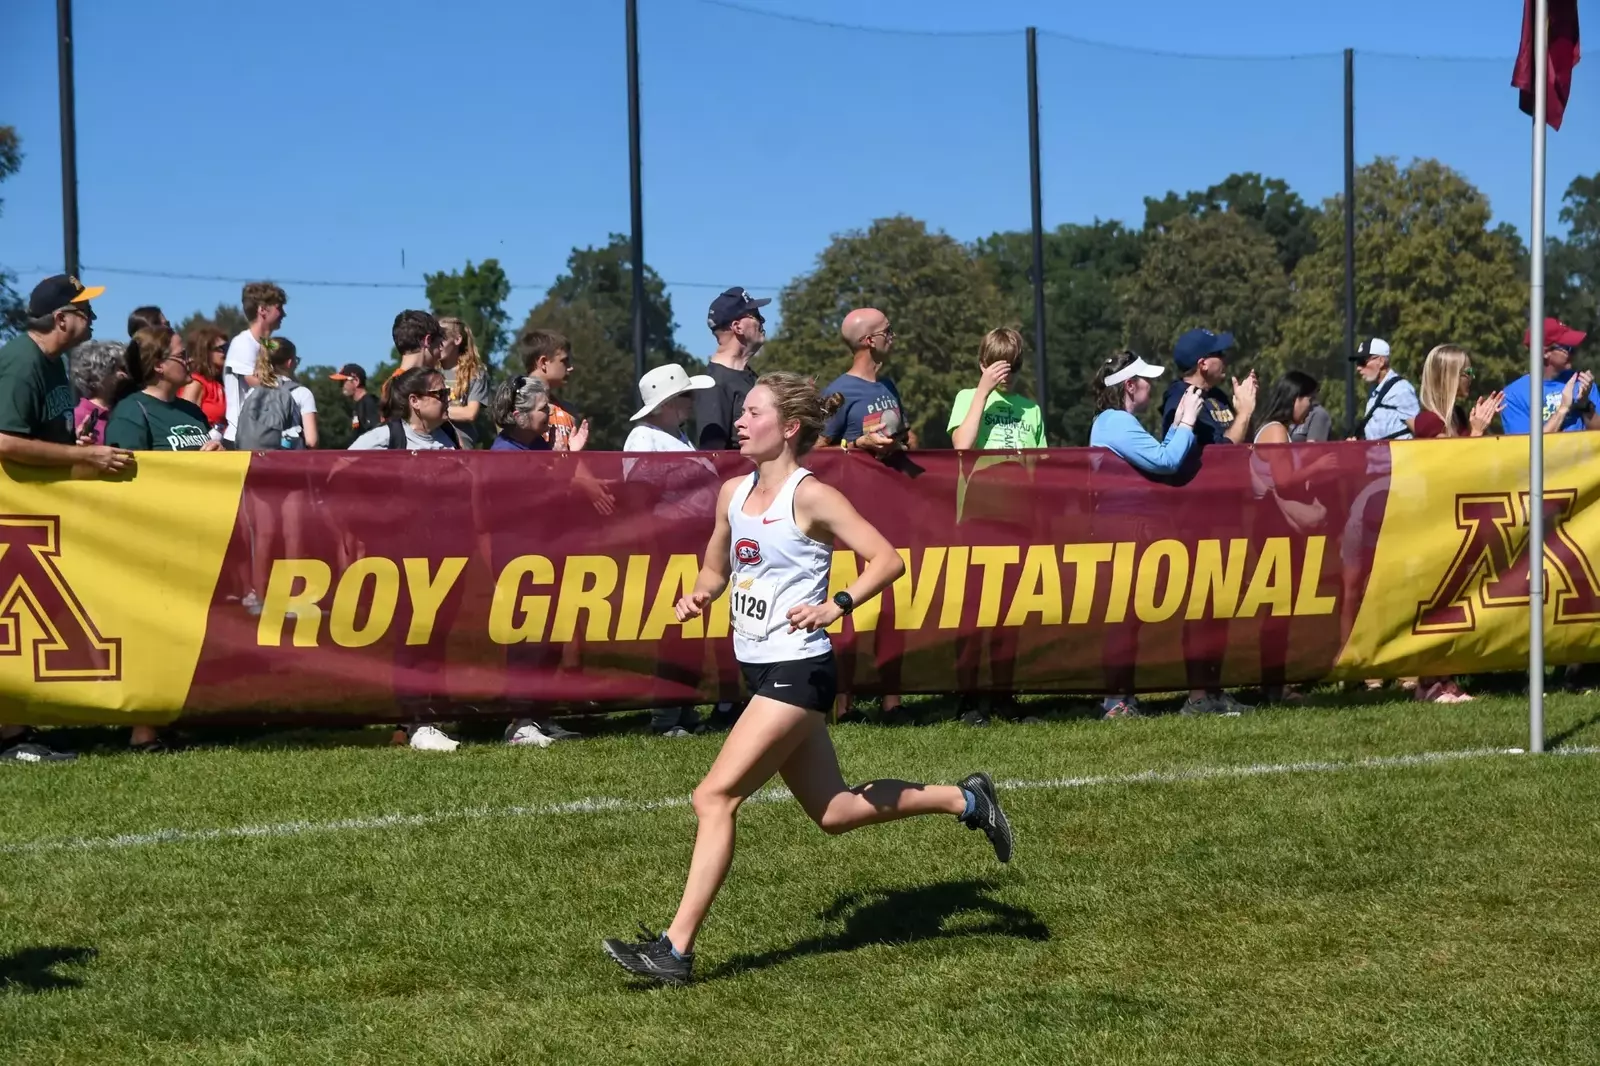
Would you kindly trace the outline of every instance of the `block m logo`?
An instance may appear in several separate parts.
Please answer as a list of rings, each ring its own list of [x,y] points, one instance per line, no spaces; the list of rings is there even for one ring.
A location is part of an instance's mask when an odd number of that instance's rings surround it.
[[[1511,493],[1457,495],[1455,522],[1464,535],[1454,561],[1432,597],[1419,605],[1413,629],[1414,634],[1461,632],[1476,629],[1478,610],[1530,606],[1530,569],[1527,557],[1529,494],[1523,491],[1514,498]],[[1600,619],[1600,582],[1590,561],[1566,528],[1578,502],[1576,490],[1547,490],[1544,497],[1546,531],[1544,557],[1547,572],[1546,599],[1554,592],[1554,624],[1592,623]]]
[[[24,655],[31,644],[35,681],[119,680],[121,640],[102,636],[55,564],[59,551],[59,517],[0,515],[0,657]],[[24,613],[41,632],[32,641],[25,639]]]

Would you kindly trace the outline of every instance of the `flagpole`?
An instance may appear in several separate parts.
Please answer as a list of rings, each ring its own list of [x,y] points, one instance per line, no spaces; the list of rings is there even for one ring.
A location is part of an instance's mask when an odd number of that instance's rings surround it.
[[[1545,613],[1543,420],[1539,415],[1544,405],[1544,346],[1546,150],[1548,59],[1548,0],[1535,0],[1534,25],[1532,204],[1529,353],[1530,424],[1529,429],[1529,465],[1530,491],[1528,509],[1529,536],[1527,554],[1530,584],[1529,628],[1529,751],[1544,752],[1544,621]]]

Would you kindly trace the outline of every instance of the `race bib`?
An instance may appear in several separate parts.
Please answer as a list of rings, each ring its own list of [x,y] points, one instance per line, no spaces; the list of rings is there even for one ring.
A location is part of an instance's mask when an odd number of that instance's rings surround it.
[[[732,626],[739,635],[752,640],[764,640],[773,629],[773,618],[776,589],[772,583],[752,576],[734,578],[730,593],[730,609]]]

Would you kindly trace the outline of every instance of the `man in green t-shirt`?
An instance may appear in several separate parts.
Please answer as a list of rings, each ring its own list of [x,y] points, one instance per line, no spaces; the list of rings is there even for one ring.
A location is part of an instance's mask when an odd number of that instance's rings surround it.
[[[113,472],[122,469],[134,457],[123,449],[77,442],[70,419],[77,399],[62,363],[62,352],[90,338],[95,315],[89,301],[103,292],[103,288],[85,288],[77,279],[60,274],[43,281],[30,293],[25,330],[0,347],[0,461],[40,466],[70,467],[84,464],[98,471]],[[36,740],[29,726],[0,725],[0,763],[41,763],[74,760],[77,754],[55,750]]]
[[[954,447],[959,450],[1017,450],[1047,447],[1040,406],[1032,400],[1008,392],[1004,389],[1022,356],[1023,338],[1016,329],[1002,328],[989,331],[980,348],[981,379],[975,388],[960,390],[955,399],[948,425]]]
[[[26,328],[0,348],[0,460],[43,466],[88,466],[100,472],[118,472],[134,459],[125,449],[78,442],[70,421],[77,399],[62,362],[62,353],[91,337],[95,314],[89,301],[103,292],[103,287],[86,288],[75,278],[60,274],[42,281],[29,296]]]

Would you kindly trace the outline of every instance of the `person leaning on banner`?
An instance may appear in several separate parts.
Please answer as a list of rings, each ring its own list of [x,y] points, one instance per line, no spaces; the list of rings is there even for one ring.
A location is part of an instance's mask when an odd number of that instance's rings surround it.
[[[329,376],[330,380],[340,381],[343,395],[350,401],[352,411],[351,428],[358,436],[379,426],[383,420],[378,398],[367,390],[367,374],[364,368],[354,363],[346,364],[336,373]]]
[[[1145,429],[1138,416],[1148,407],[1153,389],[1151,382],[1165,373],[1163,368],[1149,363],[1129,350],[1110,355],[1097,374],[1098,386],[1093,389],[1096,411],[1090,434],[1090,446],[1108,449],[1147,475],[1171,475],[1178,470],[1196,443],[1195,427],[1205,402],[1201,387],[1188,384],[1181,392],[1162,439],[1158,439]]]
[[[1544,373],[1542,420],[1545,433],[1600,429],[1600,417],[1596,405],[1600,395],[1590,371],[1575,371],[1572,363],[1576,350],[1586,339],[1586,333],[1567,326],[1555,318],[1546,318],[1543,358]],[[1527,374],[1506,385],[1504,407],[1501,417],[1503,431],[1508,434],[1527,434],[1530,429],[1529,403],[1530,380]],[[1531,343],[1530,332],[1525,332],[1523,345]]]
[[[29,295],[25,328],[0,347],[0,460],[39,466],[88,467],[98,472],[117,473],[134,460],[126,449],[93,444],[91,438],[78,436],[69,419],[76,405],[76,396],[61,358],[63,353],[91,338],[95,314],[89,301],[103,293],[103,287],[85,288],[76,278],[60,275],[43,280]]]
[[[1163,368],[1147,362],[1130,350],[1112,354],[1098,370],[1090,386],[1096,411],[1090,434],[1090,447],[1107,449],[1146,475],[1167,476],[1177,473],[1196,444],[1195,426],[1205,401],[1199,385],[1189,385],[1181,393],[1172,418],[1161,440],[1146,431],[1138,416],[1148,408],[1153,390],[1152,382],[1164,374]],[[1108,680],[1117,693],[1106,697],[1102,705],[1104,719],[1142,717],[1142,709],[1131,688],[1138,641],[1135,633],[1131,646],[1108,647]]]
[[[113,474],[124,469],[135,457],[126,449],[94,444],[92,437],[77,435],[70,420],[77,398],[61,360],[62,353],[91,338],[95,316],[90,301],[104,292],[103,287],[85,288],[76,278],[60,275],[45,279],[29,294],[24,329],[0,347],[0,461],[39,466],[72,467]],[[75,760],[76,753],[57,751],[39,743],[28,726],[0,726],[0,761],[31,762]]]
[[[881,372],[895,344],[895,334],[883,312],[872,308],[851,310],[842,321],[841,335],[852,355],[852,367],[820,391],[822,396],[840,395],[842,402],[826,423],[818,445],[842,444],[882,459],[903,450],[910,442],[900,395],[893,381]]]
[[[1373,338],[1363,342],[1353,357],[1358,372],[1370,389],[1362,418],[1358,423],[1357,438],[1369,441],[1410,440],[1413,435],[1412,422],[1420,412],[1420,403],[1414,386],[1391,368],[1391,347],[1385,339]]]
[[[107,423],[106,440],[110,445],[136,451],[223,451],[219,433],[212,437],[205,414],[199,407],[178,397],[179,390],[192,379],[182,337],[169,327],[153,326],[140,330],[127,344],[125,355],[128,376],[139,388],[118,402]]]
[[[125,354],[128,376],[139,388],[118,401],[105,427],[108,444],[136,451],[183,451],[222,452],[221,431],[211,432],[205,413],[196,405],[179,397],[179,391],[191,381],[188,358],[181,336],[169,326],[148,326],[138,331],[127,344]],[[159,753],[175,750],[156,728],[139,724],[131,729],[130,750],[141,753]]]
[[[1163,429],[1171,428],[1179,405],[1191,387],[1200,389],[1202,403],[1194,424],[1196,443],[1201,448],[1211,444],[1244,442],[1257,397],[1257,380],[1253,370],[1243,380],[1234,378],[1232,398],[1219,387],[1227,376],[1227,355],[1234,343],[1232,333],[1217,333],[1204,329],[1192,329],[1180,336],[1174,346],[1173,362],[1185,376],[1169,385],[1163,398]]]

